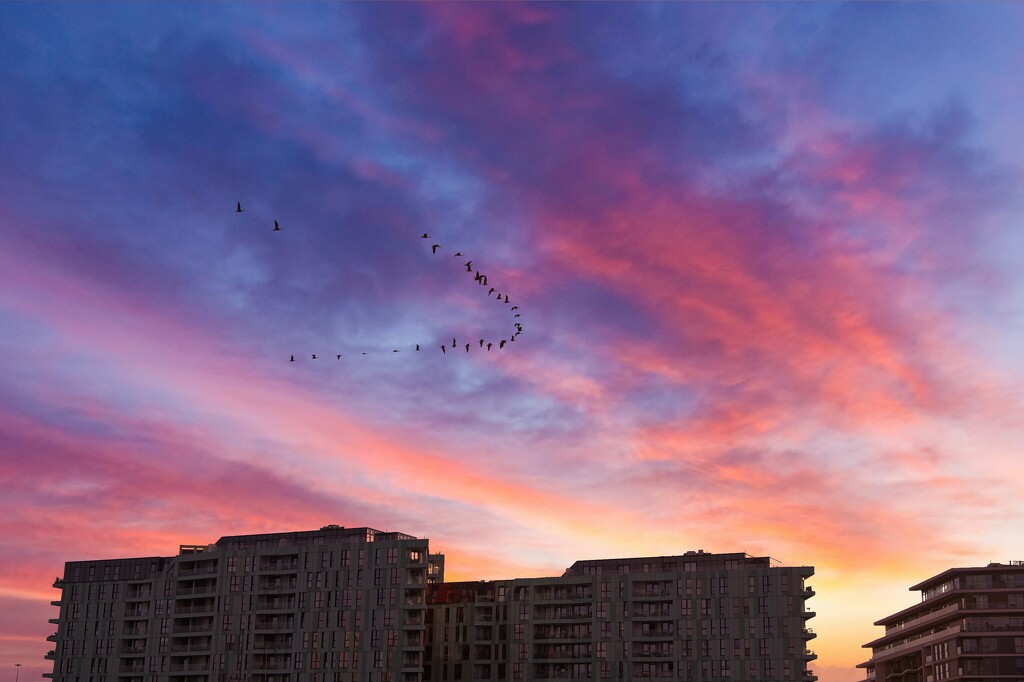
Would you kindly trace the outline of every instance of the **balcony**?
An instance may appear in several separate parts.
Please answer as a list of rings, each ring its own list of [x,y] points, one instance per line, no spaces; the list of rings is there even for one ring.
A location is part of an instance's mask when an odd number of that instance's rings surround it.
[[[216,591],[216,583],[185,587],[180,587],[175,591],[175,596],[179,598],[183,596],[209,594]]]
[[[649,639],[653,638],[668,639],[674,638],[674,633],[671,629],[665,630],[660,630],[657,629],[653,630],[641,630],[634,633],[634,637]]]
[[[818,637],[812,628],[803,628],[802,632],[802,636],[807,639],[812,639]]]
[[[286,557],[261,557],[259,564],[259,569],[260,573],[287,571],[296,571],[298,568],[298,557],[295,555],[290,555]]]
[[[211,575],[215,575],[218,569],[216,563],[211,564],[200,564],[180,566],[177,575],[180,577],[188,576]]]
[[[209,603],[195,604],[184,606],[175,604],[174,615],[204,614],[208,613],[212,613],[216,611],[215,603],[211,602]]]
[[[172,663],[169,667],[169,671],[172,673],[204,673],[209,671],[209,663],[187,663]]]
[[[257,602],[255,611],[259,612],[292,612],[296,610],[296,602],[293,598],[292,600],[269,600],[261,602]]]
[[[297,589],[297,581],[293,579],[289,580],[279,578],[272,580],[264,580],[259,582],[258,589],[261,592],[272,592],[279,591],[283,592],[294,591]]]
[[[171,652],[175,654],[207,653],[211,651],[211,642],[203,642],[197,643],[193,642],[188,644],[176,644],[171,646]]]
[[[805,599],[815,596],[816,592],[809,585],[803,590],[802,594]]]
[[[55,660],[56,656],[55,655],[55,650],[49,650],[44,656],[45,661],[46,660]]]
[[[278,621],[257,621],[255,625],[255,631],[268,631],[272,632],[279,631],[289,631],[294,630],[294,621],[289,619],[290,620]]]
[[[630,616],[635,619],[672,619],[671,610],[667,608],[663,609],[655,609],[633,610]],[[628,613],[626,617],[630,617]]]
[[[63,604],[61,600],[54,600],[49,603],[53,606],[59,607]]]
[[[56,577],[53,583],[51,587],[61,589],[65,586],[65,581],[61,578],[57,578]]]

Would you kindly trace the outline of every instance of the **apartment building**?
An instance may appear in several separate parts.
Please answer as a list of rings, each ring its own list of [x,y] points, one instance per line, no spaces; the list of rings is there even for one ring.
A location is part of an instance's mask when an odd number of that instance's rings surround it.
[[[920,602],[874,623],[885,628],[885,635],[864,645],[872,650],[871,659],[857,666],[865,670],[864,682],[927,682],[951,680],[959,682],[1024,682],[1024,562],[1015,561],[1005,564],[991,563],[984,567],[949,569],[909,588],[922,593]]]
[[[816,657],[805,645],[816,634],[806,625],[814,613],[805,609],[805,601],[815,593],[803,581],[814,573],[811,567],[773,567],[768,557],[692,552],[679,556],[579,561],[558,577],[437,584],[428,589],[428,622],[424,679],[443,681],[471,680],[642,679],[768,681],[817,679],[806,665]]]
[[[422,682],[427,584],[443,580],[443,556],[428,554],[428,541],[408,535],[365,528],[325,527],[317,531],[224,537],[209,546],[181,545],[178,556],[70,562],[54,586],[62,589],[55,633],[48,638],[53,642],[54,682],[353,682],[361,680]]]
[[[444,583],[444,555],[429,553],[428,540],[369,528],[325,527],[317,531],[223,537],[212,545],[182,545],[177,556],[70,562],[54,585],[62,590],[51,655],[54,682],[414,682],[470,680],[641,679],[772,681],[817,679],[805,666],[816,657],[805,646],[814,636],[804,601],[815,593],[803,582],[814,573],[811,567],[778,567],[768,557],[690,552],[680,556],[579,561],[558,577]]]

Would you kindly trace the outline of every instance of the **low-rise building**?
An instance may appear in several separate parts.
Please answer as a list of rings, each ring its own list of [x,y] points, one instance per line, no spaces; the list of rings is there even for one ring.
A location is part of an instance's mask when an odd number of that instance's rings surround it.
[[[885,635],[864,645],[872,650],[871,659],[857,666],[865,670],[864,682],[935,682],[949,680],[960,682],[986,682],[993,679],[1008,682],[1024,682],[1024,562],[1015,561],[1005,564],[991,563],[984,567],[949,569],[909,588],[922,594],[920,602],[874,623],[885,628]]]

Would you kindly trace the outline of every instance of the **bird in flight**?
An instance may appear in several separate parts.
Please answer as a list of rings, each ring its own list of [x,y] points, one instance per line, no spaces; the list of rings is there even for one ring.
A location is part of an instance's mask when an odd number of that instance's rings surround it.
[[[473,271],[471,266],[472,262],[473,261],[467,261],[467,263],[465,265],[467,272],[471,272]]]
[[[240,201],[236,203],[236,213],[239,212],[243,212],[243,209],[241,208]]]
[[[433,244],[431,248],[432,248],[432,253],[436,253],[437,249],[439,248],[439,244]]]
[[[507,293],[504,297],[504,301],[505,303],[509,303],[509,299]]]
[[[511,310],[514,311],[518,309],[518,306],[512,306]]]
[[[295,362],[293,353],[290,357],[290,362]]]
[[[317,355],[315,353],[313,354],[312,355],[312,359],[317,359]]]
[[[280,229],[278,221],[275,218],[274,223],[274,231],[280,231]]]
[[[420,346],[419,344],[416,344],[415,350],[417,351],[421,351]]]
[[[337,359],[339,359],[343,356],[341,354],[337,354]]]
[[[446,349],[445,345],[441,345],[440,347],[443,353],[446,353]]]
[[[486,345],[487,350],[490,351],[493,344],[489,342]]]
[[[500,341],[499,345],[499,349],[502,349],[506,343],[506,342],[504,339]]]
[[[426,232],[421,235],[421,238],[425,239],[429,238],[429,236]]]
[[[465,344],[465,349],[468,354],[470,348],[470,344],[468,343]]]
[[[495,288],[491,287],[488,292],[488,296],[495,291]]]

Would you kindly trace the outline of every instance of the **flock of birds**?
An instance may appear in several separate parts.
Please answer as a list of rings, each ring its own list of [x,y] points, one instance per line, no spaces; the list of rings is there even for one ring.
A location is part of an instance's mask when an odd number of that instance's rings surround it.
[[[473,282],[482,287],[488,287],[486,294],[489,299],[495,293],[495,300],[504,306],[509,306],[508,312],[512,314],[512,326],[507,337],[496,340],[481,339],[460,343],[456,337],[452,338],[450,345],[443,343],[437,345],[441,353],[447,355],[449,351],[464,350],[467,355],[476,343],[476,350],[484,350],[488,352],[493,349],[502,350],[524,332],[518,305],[511,300],[508,293],[503,293],[488,284],[488,276],[473,267],[473,262],[470,258],[464,263],[465,271],[473,276]],[[433,243],[430,245],[431,255],[437,255],[441,248],[441,244]],[[415,344],[410,348],[415,352],[423,351],[423,344]],[[275,219],[272,231],[281,232],[279,221]],[[244,212],[240,200],[236,205],[235,213]],[[464,257],[461,251],[455,251],[452,257],[459,258]],[[430,241],[429,234],[425,232],[419,238]],[[340,360],[347,354],[335,353],[336,360]],[[319,354],[311,353],[311,360],[316,360],[320,358]],[[399,353],[402,348],[391,348],[390,353]],[[292,353],[289,362],[296,362],[296,356]],[[369,351],[361,351],[359,355],[369,355]]]

